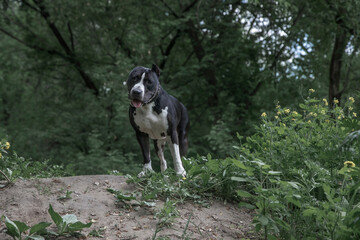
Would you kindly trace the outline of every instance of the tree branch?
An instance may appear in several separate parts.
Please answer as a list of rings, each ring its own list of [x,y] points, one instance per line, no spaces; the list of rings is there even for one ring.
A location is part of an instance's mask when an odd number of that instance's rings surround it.
[[[271,70],[275,68],[277,62],[281,56],[283,52],[291,40],[292,38],[292,36],[291,31],[284,43],[280,49],[275,55],[272,63],[269,68]],[[305,9],[305,3],[299,10],[297,13],[297,14],[291,25],[291,28],[293,28],[298,22],[302,16],[303,13]],[[260,88],[264,81],[259,81],[261,82],[258,82],[254,89],[250,92],[249,96],[254,96]]]
[[[176,42],[176,41],[180,36],[180,30],[178,29],[175,36],[172,38],[167,47],[164,53],[163,54],[163,58],[159,66],[161,68],[159,69],[164,69],[167,59],[167,58],[170,54],[170,53],[174,46]]]
[[[69,21],[67,24],[67,25],[70,36],[71,45],[71,49],[73,53],[75,53],[74,42],[73,34],[72,29]]]
[[[50,21],[49,16],[50,18],[50,15],[43,4],[42,0],[34,0],[35,4],[39,7],[41,16],[43,17],[52,31],[58,41],[60,45],[64,50],[70,61],[78,72],[84,81],[87,88],[93,90],[95,95],[97,96],[99,95],[99,91],[95,84],[90,77],[83,69],[80,62],[76,57],[74,53],[69,47],[62,35],[56,26],[54,22]]]
[[[0,28],[0,32],[2,32],[9,37],[13,39],[27,47],[32,49],[37,50],[51,54],[57,55],[66,60],[69,61],[69,57],[55,50],[46,49],[38,46],[36,45],[32,45],[27,43],[10,33],[4,29]]]

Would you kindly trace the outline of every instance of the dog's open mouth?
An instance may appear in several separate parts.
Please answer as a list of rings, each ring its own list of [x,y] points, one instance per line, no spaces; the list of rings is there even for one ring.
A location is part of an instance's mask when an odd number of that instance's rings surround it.
[[[144,103],[138,100],[131,100],[131,105],[137,108],[142,106],[143,104]]]

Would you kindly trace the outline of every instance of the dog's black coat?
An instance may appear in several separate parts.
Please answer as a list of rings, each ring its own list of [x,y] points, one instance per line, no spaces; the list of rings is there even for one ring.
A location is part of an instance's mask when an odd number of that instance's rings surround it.
[[[189,128],[189,120],[187,110],[184,105],[175,98],[167,93],[161,86],[159,80],[160,71],[156,65],[153,65],[151,69],[143,67],[135,67],[130,73],[127,83],[129,98],[131,102],[129,110],[129,116],[131,124],[135,131],[137,139],[141,147],[144,160],[144,169],[139,175],[144,175],[147,170],[152,170],[151,166],[149,138],[154,140],[155,149],[161,161],[161,169],[163,172],[166,168],[166,163],[163,154],[165,141],[169,143],[171,152],[173,157],[175,170],[177,174],[185,175],[186,173],[181,162],[181,157],[187,153],[188,143],[187,137]]]

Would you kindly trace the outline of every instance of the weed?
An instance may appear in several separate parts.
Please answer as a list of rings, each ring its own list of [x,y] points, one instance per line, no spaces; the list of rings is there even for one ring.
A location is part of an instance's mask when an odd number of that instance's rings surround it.
[[[2,218],[5,222],[6,228],[7,226],[7,231],[6,233],[11,236],[14,240],[22,240],[22,239],[26,240],[30,239],[37,240],[44,240],[44,237],[40,236],[42,234],[46,233],[46,228],[51,225],[51,223],[45,222],[41,222],[31,227],[27,226],[25,223],[18,221],[11,221],[8,217],[4,216]],[[27,231],[29,233],[25,236],[22,235]]]
[[[103,235],[105,232],[106,227],[101,227],[103,228],[99,228],[98,230],[95,229],[90,232],[89,235],[90,236],[101,238],[104,238],[104,235]]]
[[[67,214],[63,216],[61,216],[56,212],[53,209],[51,205],[50,204],[48,211],[52,219],[56,225],[58,229],[57,235],[63,235],[67,233],[71,234],[78,231],[82,230],[84,228],[88,228],[93,224],[90,222],[86,224],[85,224],[77,220],[77,217],[73,214]]]
[[[92,223],[85,224],[78,221],[76,216],[72,214],[68,214],[61,216],[56,212],[55,212],[50,204],[48,211],[51,217],[58,229],[58,232],[54,232],[47,229],[52,223],[45,222],[41,222],[31,227],[27,226],[25,223],[18,221],[11,221],[7,216],[2,216],[2,220],[6,222],[5,223],[7,229],[6,233],[11,236],[15,240],[26,240],[30,239],[35,240],[46,240],[43,236],[52,235],[56,236],[73,235],[79,234],[82,229],[90,227]]]
[[[72,198],[71,195],[73,192],[68,190],[67,190],[64,196],[61,196],[57,198],[57,199],[61,201],[64,200],[68,200]]]

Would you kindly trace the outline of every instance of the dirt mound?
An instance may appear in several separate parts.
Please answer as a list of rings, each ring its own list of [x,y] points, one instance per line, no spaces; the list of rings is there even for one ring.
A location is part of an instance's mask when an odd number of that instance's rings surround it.
[[[136,207],[128,209],[123,208],[116,204],[114,196],[105,189],[109,188],[127,191],[134,190],[134,186],[128,185],[123,176],[97,175],[95,176],[81,176],[61,178],[36,179],[30,180],[19,180],[12,186],[0,191],[0,216],[5,215],[12,220],[19,220],[31,226],[42,221],[52,222],[48,212],[49,204],[62,215],[69,213],[75,214],[79,220],[85,223],[92,221],[92,227],[81,232],[87,236],[92,230],[98,230],[106,240],[132,239],[150,239],[154,236],[158,220],[154,216],[162,207],[165,202],[158,200],[155,207]],[[168,237],[168,239],[181,239],[189,219],[189,224],[186,230],[186,235],[191,239],[225,239],[256,238],[251,224],[252,218],[250,213],[231,204],[225,204],[219,201],[214,201],[209,208],[203,208],[190,202],[177,206],[180,215],[173,224],[157,233],[156,237]],[[5,234],[5,224],[0,221],[0,240],[12,239]],[[71,198],[64,201],[61,197],[68,191],[72,191]],[[93,236],[88,236],[81,239],[101,239]]]

